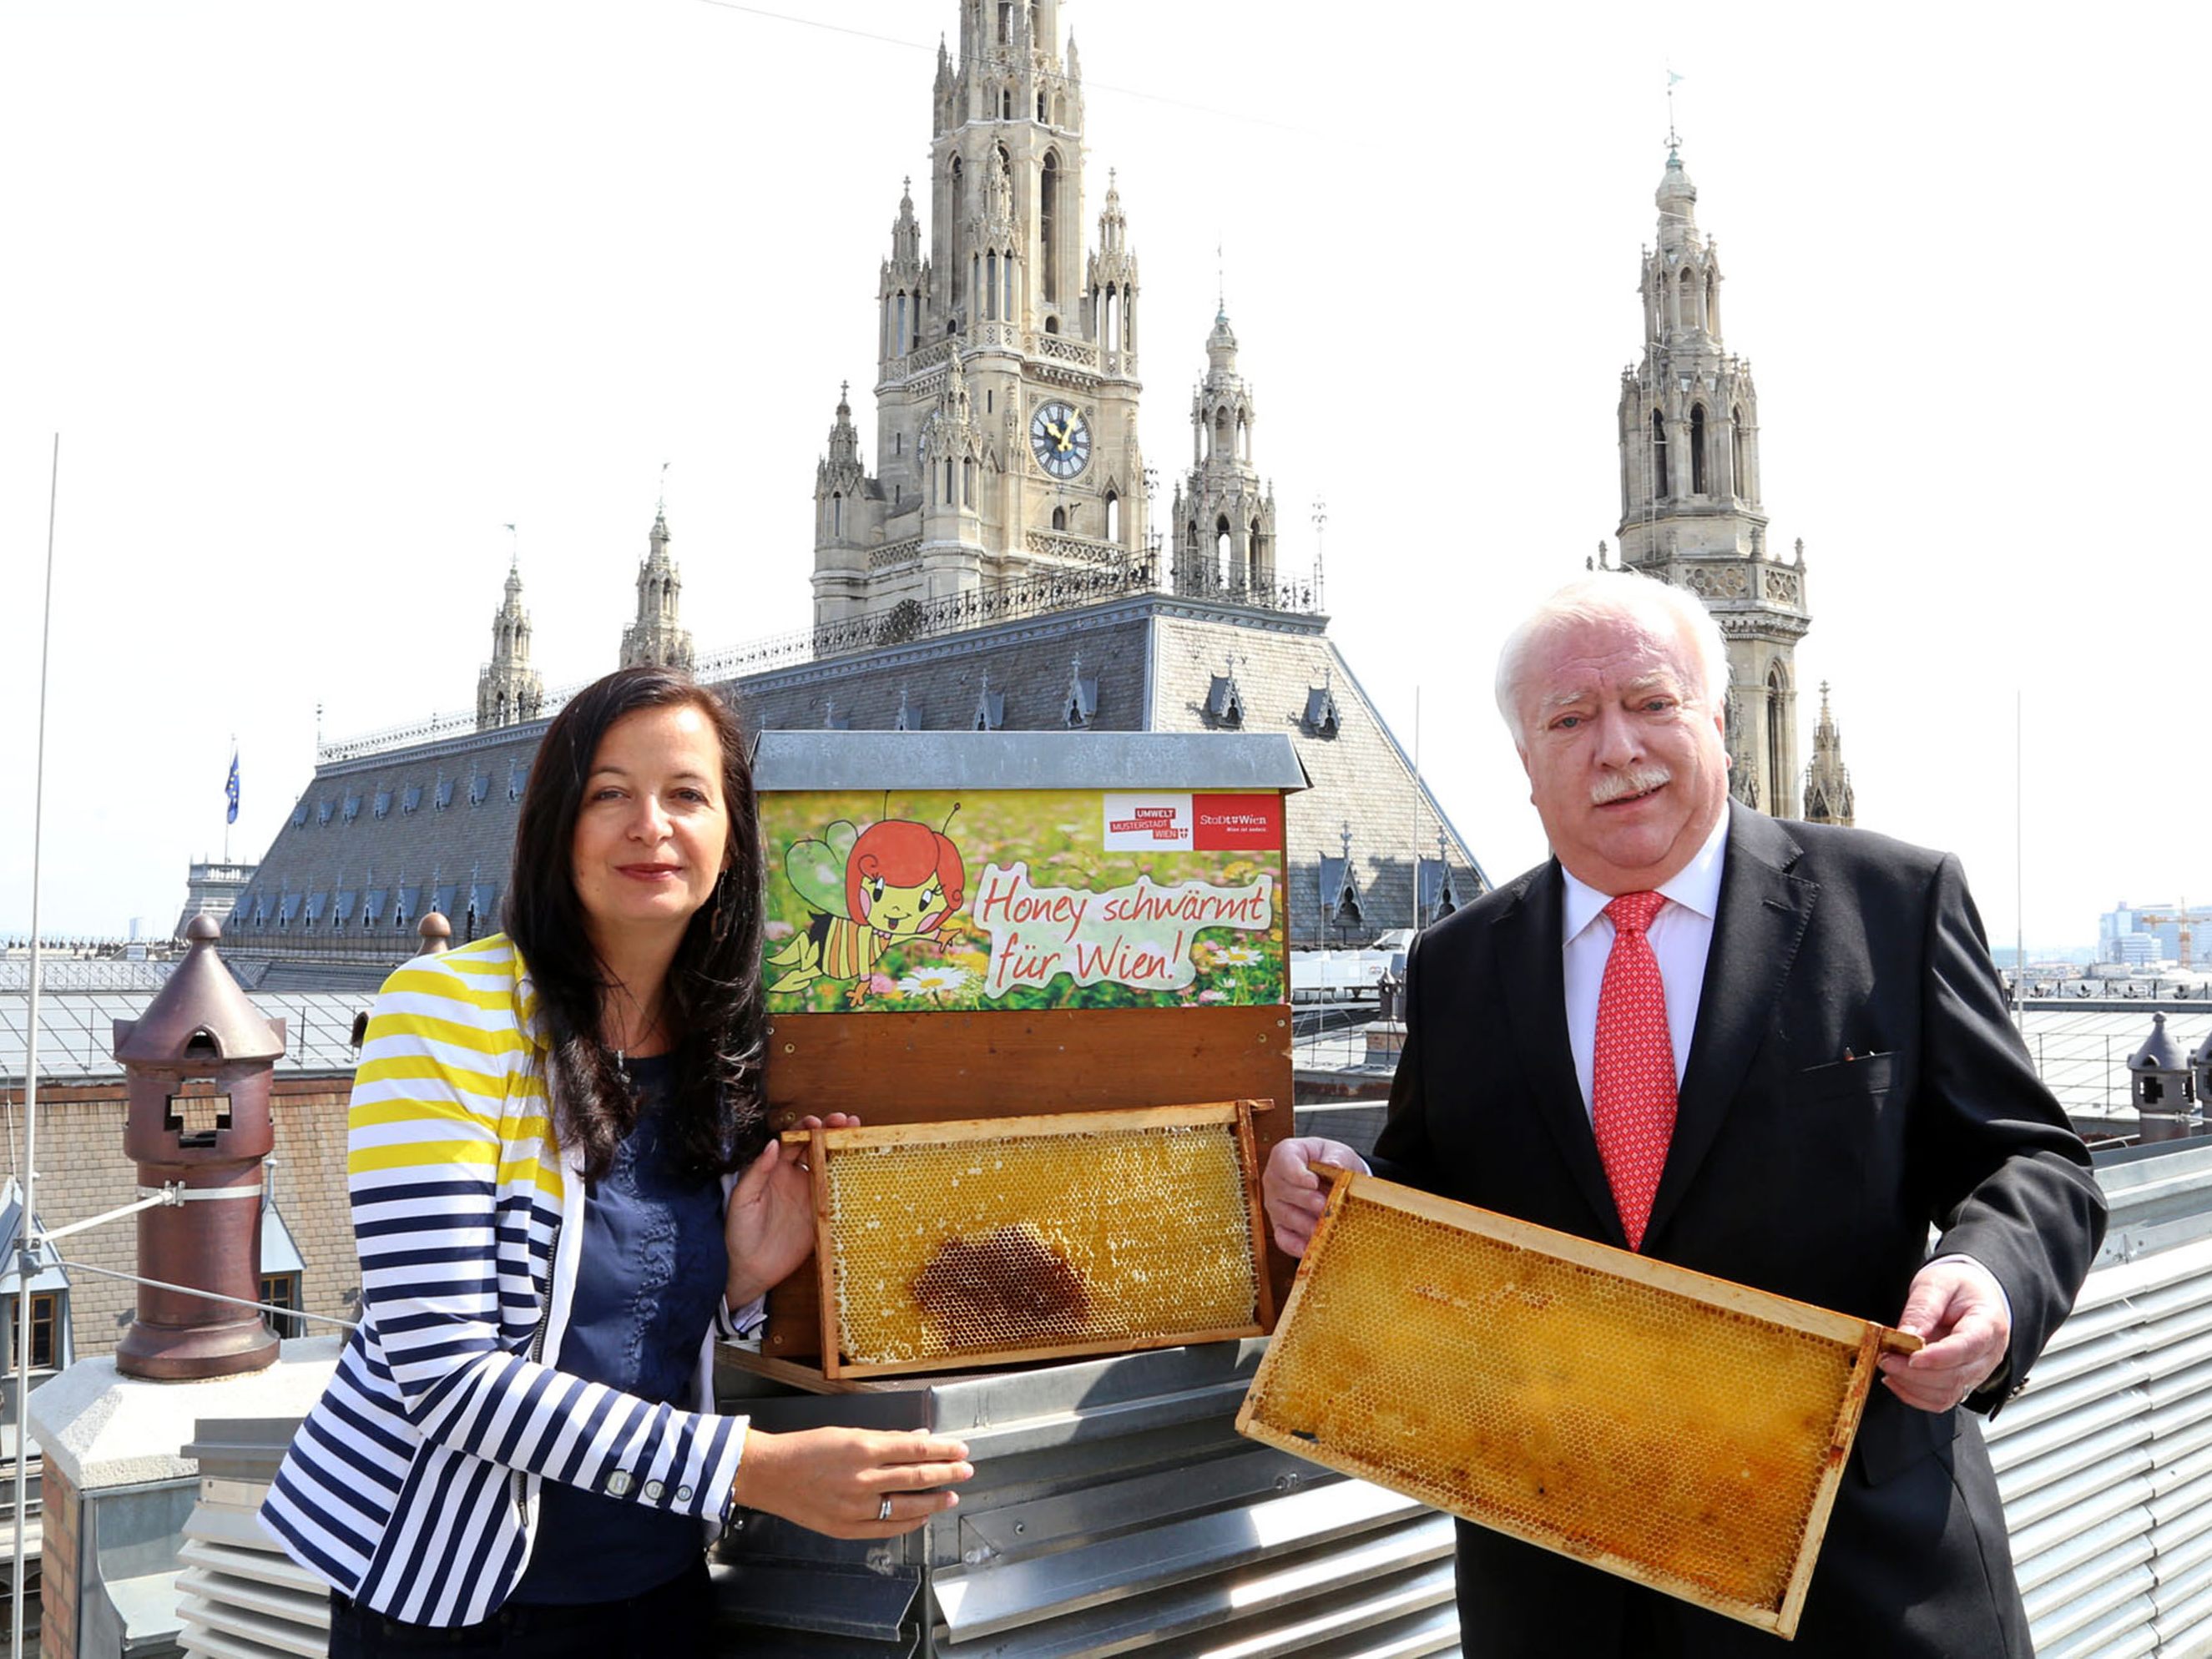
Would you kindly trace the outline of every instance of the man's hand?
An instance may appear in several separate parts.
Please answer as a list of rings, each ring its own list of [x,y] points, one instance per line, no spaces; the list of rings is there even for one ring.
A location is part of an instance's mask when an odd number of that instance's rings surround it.
[[[1302,1257],[1327,1204],[1321,1181],[1307,1166],[1311,1163],[1331,1164],[1364,1174],[1370,1172],[1364,1161],[1349,1146],[1325,1139],[1310,1137],[1288,1139],[1275,1146],[1263,1174],[1262,1195],[1276,1243],[1291,1257]]]
[[[1879,1361],[1886,1385],[1903,1402],[1926,1412],[1942,1412],[1960,1405],[1996,1370],[2009,1352],[2010,1321],[2008,1302],[1994,1275],[1978,1263],[1961,1257],[1929,1262],[1913,1279],[1897,1328],[1922,1336],[1928,1345],[1911,1355],[1886,1355]]]

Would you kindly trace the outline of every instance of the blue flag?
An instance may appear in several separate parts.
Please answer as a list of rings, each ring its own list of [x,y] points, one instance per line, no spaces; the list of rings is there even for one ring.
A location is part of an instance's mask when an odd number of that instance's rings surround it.
[[[234,748],[225,788],[227,804],[226,824],[234,824],[238,816],[240,788],[238,755]]]

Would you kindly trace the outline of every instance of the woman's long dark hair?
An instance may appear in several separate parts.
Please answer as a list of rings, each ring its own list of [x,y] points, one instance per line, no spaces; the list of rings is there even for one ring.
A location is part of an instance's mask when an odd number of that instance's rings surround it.
[[[528,968],[548,1036],[550,1079],[556,1098],[555,1132],[562,1146],[580,1146],[587,1176],[602,1178],[635,1121],[638,1101],[602,1030],[603,994],[612,984],[589,940],[573,876],[575,829],[592,765],[605,734],[619,720],[639,710],[689,705],[705,715],[719,738],[729,834],[726,864],[707,903],[692,916],[670,968],[660,1005],[674,1061],[671,1139],[683,1163],[697,1171],[729,1171],[750,1158],[765,1139],[760,1074],[764,1045],[761,947],[761,840],[749,757],[743,731],[730,705],[679,671],[648,665],[620,670],[597,681],[566,703],[542,738],[522,799],[503,922]]]

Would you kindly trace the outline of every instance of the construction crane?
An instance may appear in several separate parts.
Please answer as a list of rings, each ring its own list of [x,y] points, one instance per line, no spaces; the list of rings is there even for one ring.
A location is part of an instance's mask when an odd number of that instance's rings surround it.
[[[2178,965],[2184,969],[2192,966],[2192,926],[2196,924],[2212,924],[2212,908],[2200,907],[2193,909],[2188,907],[2185,899],[2171,912],[2138,910],[2134,913],[2137,927],[2145,930],[2157,926],[2173,925],[2178,926]]]

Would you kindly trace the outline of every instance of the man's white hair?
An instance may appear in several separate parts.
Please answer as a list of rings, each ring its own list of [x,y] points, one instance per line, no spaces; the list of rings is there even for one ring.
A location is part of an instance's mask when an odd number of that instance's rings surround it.
[[[1520,702],[1521,681],[1530,651],[1546,636],[1570,627],[1620,621],[1633,623],[1663,639],[1684,641],[1691,647],[1692,670],[1701,672],[1703,684],[1686,689],[1704,708],[1723,709],[1730,677],[1724,636],[1711,611],[1690,592],[1633,571],[1616,570],[1580,577],[1551,594],[1511,632],[1501,650],[1495,683],[1495,699],[1517,747],[1525,747],[1527,737]]]

